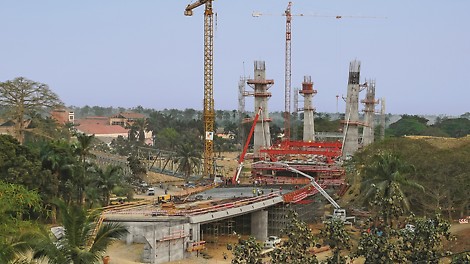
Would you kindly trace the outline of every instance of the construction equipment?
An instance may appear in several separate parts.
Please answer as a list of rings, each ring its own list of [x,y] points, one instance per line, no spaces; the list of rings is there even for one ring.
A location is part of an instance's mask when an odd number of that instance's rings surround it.
[[[377,18],[379,17],[363,16],[344,16],[338,15],[334,16],[314,14],[292,14],[291,12],[292,2],[289,2],[285,12],[281,15],[286,17],[286,27],[285,50],[285,101],[284,124],[284,140],[290,140],[290,125],[291,109],[290,105],[291,97],[291,78],[292,74],[291,69],[291,44],[292,40],[291,35],[292,33],[291,28],[291,24],[292,16],[309,16],[331,18],[339,19],[346,18]],[[272,15],[274,14],[263,13],[255,11],[252,14],[253,17],[259,17],[263,15]],[[297,109],[294,110],[297,111]]]
[[[286,48],[285,55],[285,111],[284,116],[285,114],[284,125],[284,131],[285,139],[289,141],[290,139],[290,119],[291,111],[290,107],[291,85],[291,38],[291,10],[292,2],[289,2],[287,8],[285,12],[286,20],[286,41],[285,50]]]
[[[242,170],[243,166],[244,159],[250,142],[255,128],[257,122],[262,111],[262,110],[261,106],[258,111],[253,120],[253,123],[249,133],[242,152],[240,155],[239,159],[238,166],[232,179],[232,184],[237,184],[239,181],[239,176]]]
[[[214,156],[214,144],[213,140],[214,132],[214,122],[215,116],[213,92],[213,36],[214,38],[212,0],[199,0],[196,2],[188,5],[184,11],[184,15],[189,16],[193,16],[193,9],[205,4],[204,21],[204,106],[203,113],[205,137],[204,161],[203,176],[210,176],[215,175]]]
[[[288,170],[301,175],[311,180],[310,184],[327,199],[334,208],[333,215],[329,216],[334,219],[338,219],[345,223],[346,224],[350,224],[352,223],[348,220],[355,220],[355,217],[347,217],[346,212],[346,210],[341,208],[339,204],[317,183],[313,177],[307,174],[292,167],[288,164],[280,162],[271,162],[261,161],[258,163],[268,163],[283,166]]]
[[[159,195],[157,198],[157,203],[168,203],[172,200],[172,196],[169,194],[165,194],[163,195]]]

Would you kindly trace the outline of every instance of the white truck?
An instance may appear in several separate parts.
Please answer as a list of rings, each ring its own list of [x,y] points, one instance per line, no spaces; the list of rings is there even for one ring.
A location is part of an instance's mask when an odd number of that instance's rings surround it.
[[[279,237],[275,236],[270,236],[265,240],[264,244],[264,248],[273,248],[280,244],[281,243],[281,239]]]

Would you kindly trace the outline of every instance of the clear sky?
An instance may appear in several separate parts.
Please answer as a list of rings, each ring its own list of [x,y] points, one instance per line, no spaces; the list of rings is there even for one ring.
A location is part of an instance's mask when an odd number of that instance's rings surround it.
[[[189,0],[85,0],[75,1],[53,0],[1,0],[0,5],[0,82],[21,76],[47,84],[68,105],[82,106],[87,105],[134,107],[140,105],[147,108],[187,108],[202,109],[203,91],[203,7],[196,8],[192,17],[182,15]],[[388,1],[366,0],[296,0],[292,6],[292,14],[308,14],[303,17],[292,17],[292,88],[300,87],[304,75],[311,75],[318,93],[313,100],[318,112],[337,112],[336,95],[346,96],[349,61],[356,59],[361,61],[361,83],[367,78],[376,79],[376,96],[386,98],[387,113],[459,115],[470,111],[470,15],[470,1],[466,0],[400,0]],[[216,109],[231,110],[238,108],[238,81],[242,75],[253,76],[253,60],[266,60],[266,77],[275,81],[269,103],[269,111],[284,111],[285,17],[281,16],[286,8],[288,1],[270,0],[215,0],[214,9],[217,14],[214,44],[214,96]],[[246,102],[247,110],[253,110],[253,98],[249,97]],[[269,14],[256,18],[251,16],[254,10]],[[334,19],[335,15],[357,16],[353,18]],[[345,104],[340,99],[338,111],[344,112]],[[361,16],[379,18],[356,18]]]

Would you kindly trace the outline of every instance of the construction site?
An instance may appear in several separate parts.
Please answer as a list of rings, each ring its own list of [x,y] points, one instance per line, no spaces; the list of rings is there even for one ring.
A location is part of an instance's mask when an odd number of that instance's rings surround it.
[[[201,178],[206,182],[187,187],[182,180],[178,188],[170,190],[156,186],[157,192],[151,194],[143,193],[143,201],[136,203],[129,203],[105,208],[100,221],[107,222],[121,222],[129,228],[126,244],[143,244],[142,263],[164,263],[199,255],[210,244],[216,244],[225,237],[236,234],[255,237],[260,242],[272,235],[279,236],[289,220],[286,216],[292,210],[298,213],[300,219],[309,223],[321,222],[330,217],[337,217],[351,225],[355,217],[349,216],[348,208],[343,208],[337,201],[348,189],[343,161],[348,159],[359,149],[375,141],[374,129],[377,123],[382,126],[382,138],[385,122],[385,99],[376,99],[374,78],[361,82],[361,62],[357,60],[350,61],[348,76],[346,104],[342,126],[337,133],[316,132],[314,123],[316,110],[314,98],[317,93],[311,76],[304,76],[300,89],[294,91],[293,110],[291,106],[291,5],[290,1],[284,13],[286,20],[284,95],[274,94],[285,98],[283,137],[279,142],[271,142],[269,100],[273,96],[269,90],[275,79],[269,79],[268,67],[264,61],[256,60],[253,64],[253,78],[240,77],[239,90],[239,116],[246,115],[245,100],[252,97],[254,101],[253,117],[240,120],[240,125],[247,123],[251,126],[237,159],[230,161],[235,169],[233,175],[216,173],[217,166],[214,151],[214,128],[215,114],[213,92],[213,22],[212,0],[200,0],[187,6],[183,13],[188,16],[193,15],[193,9],[203,6],[204,10],[204,101],[203,117],[205,135],[203,165]],[[142,155],[153,157],[148,159],[159,173],[164,174],[172,170],[175,165],[168,152],[153,150]],[[303,113],[303,140],[291,140],[291,116]],[[101,163],[120,162],[116,158],[96,155]],[[303,99],[303,106],[299,108],[299,94]],[[362,100],[359,93],[365,89],[365,95]],[[377,117],[377,106],[380,102],[381,108]],[[363,109],[358,109],[362,103]]]

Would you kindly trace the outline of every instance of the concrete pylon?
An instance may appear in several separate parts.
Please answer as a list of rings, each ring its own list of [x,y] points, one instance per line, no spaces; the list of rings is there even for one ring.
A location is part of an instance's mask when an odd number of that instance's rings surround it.
[[[267,90],[274,84],[274,80],[270,79],[266,79],[266,69],[264,61],[254,61],[254,79],[247,80],[247,84],[254,89],[254,111],[256,114],[261,106],[262,111],[254,130],[254,157],[255,159],[260,157],[260,148],[266,148],[271,146],[271,138],[269,126],[270,118],[269,120],[268,104],[268,100],[271,95],[271,93]]]
[[[386,103],[385,98],[382,97],[381,100],[381,113],[380,111],[381,119],[380,123],[381,128],[380,133],[380,138],[382,141],[385,137],[385,133],[386,119]]]
[[[361,101],[365,106],[364,113],[364,124],[362,142],[362,146],[366,146],[374,142],[374,136],[375,114],[375,105],[378,103],[375,99],[375,80],[367,80],[366,95],[365,99]]]
[[[360,80],[360,61],[355,60],[350,62],[347,94],[344,127],[343,131],[344,135],[343,148],[343,158],[353,155],[357,151],[359,146],[358,141],[359,110],[358,109],[360,86],[359,82]]]
[[[304,96],[304,118],[303,141],[308,142],[315,141],[314,120],[314,115],[315,109],[312,102],[313,101],[313,97],[318,91],[313,89],[313,83],[310,76],[304,76],[304,80],[302,84],[302,90],[299,91],[300,94]]]

